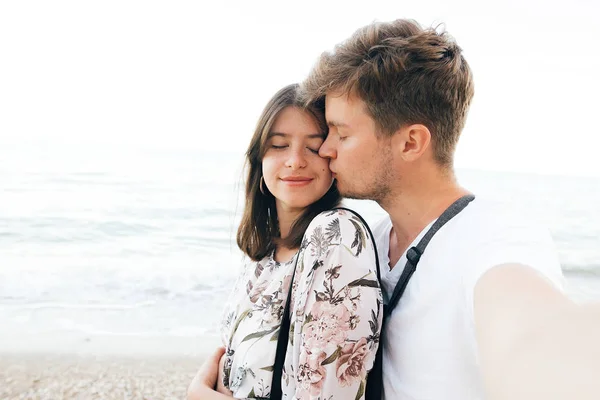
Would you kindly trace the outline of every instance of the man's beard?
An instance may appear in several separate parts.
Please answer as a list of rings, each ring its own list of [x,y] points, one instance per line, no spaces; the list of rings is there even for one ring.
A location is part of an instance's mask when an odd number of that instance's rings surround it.
[[[338,189],[343,197],[350,199],[367,200],[372,200],[379,203],[383,201],[390,196],[391,192],[392,173],[389,168],[383,167],[380,166],[374,180],[371,182],[367,182],[359,177],[359,182],[355,181],[354,185],[340,185],[338,179]]]

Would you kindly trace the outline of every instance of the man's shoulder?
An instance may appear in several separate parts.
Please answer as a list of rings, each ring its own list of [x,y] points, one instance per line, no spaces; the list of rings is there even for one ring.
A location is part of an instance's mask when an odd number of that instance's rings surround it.
[[[456,217],[454,221],[450,221],[449,226],[454,233],[461,231],[460,235],[456,236],[457,241],[468,236],[478,240],[484,240],[489,237],[499,238],[500,237],[527,238],[532,239],[549,236],[549,230],[545,225],[528,215],[521,209],[513,204],[495,199],[491,198],[478,196]]]
[[[471,282],[470,286],[474,286],[478,278],[486,271],[496,266],[507,264],[519,264],[528,266],[542,273],[559,284],[561,278],[560,265],[558,255],[549,228],[539,221],[523,212],[518,206],[494,199],[476,198],[464,211],[463,219],[458,218],[453,227],[446,232],[446,237],[454,244],[455,254],[463,259],[465,267],[463,271],[466,275],[471,274]]]

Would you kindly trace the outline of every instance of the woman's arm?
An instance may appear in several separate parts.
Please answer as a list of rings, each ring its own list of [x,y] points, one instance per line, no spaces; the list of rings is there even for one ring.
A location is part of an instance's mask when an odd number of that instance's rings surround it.
[[[296,398],[363,399],[367,374],[372,368],[378,346],[382,319],[382,302],[381,291],[377,279],[374,247],[367,229],[357,217],[347,211],[337,211],[316,217],[304,236],[308,241],[299,261],[298,287],[294,304],[296,319],[292,346],[294,350],[293,371],[289,373],[296,379]]]
[[[223,354],[220,359],[218,366],[218,373],[216,385],[215,390],[219,393],[232,397],[233,393],[225,386],[223,382],[224,370],[224,363],[226,358],[225,354]]]
[[[189,386],[186,399],[189,400],[231,400],[233,397],[219,393],[213,389],[216,385],[218,376],[218,369],[220,361],[225,351],[224,347],[219,347],[203,364]]]

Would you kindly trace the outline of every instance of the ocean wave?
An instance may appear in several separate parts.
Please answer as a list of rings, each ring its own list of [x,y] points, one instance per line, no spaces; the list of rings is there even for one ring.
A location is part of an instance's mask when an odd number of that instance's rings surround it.
[[[563,272],[567,275],[592,276],[595,277],[600,277],[600,264],[566,264],[562,266]]]
[[[43,332],[66,332],[64,331],[76,332],[91,336],[137,337],[147,337],[147,338],[168,336],[177,337],[199,337],[207,333],[216,333],[215,330],[208,326],[180,326],[175,328],[160,330],[133,330],[129,331],[125,330],[113,330],[97,327],[92,324],[85,324],[69,319],[61,318],[57,321],[59,326],[43,328]]]
[[[23,310],[63,309],[95,310],[125,310],[136,309],[144,307],[153,307],[157,302],[153,300],[151,301],[147,301],[130,304],[93,303],[89,304],[67,303],[50,302],[17,304],[14,303],[10,304],[0,304],[0,307],[5,308],[13,308]]]
[[[232,210],[227,208],[212,208],[206,207],[201,210],[202,214],[202,216],[219,217],[230,217],[234,214]]]

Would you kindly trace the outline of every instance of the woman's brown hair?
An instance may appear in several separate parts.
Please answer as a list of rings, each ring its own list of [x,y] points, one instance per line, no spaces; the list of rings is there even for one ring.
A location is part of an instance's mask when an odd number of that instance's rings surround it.
[[[246,163],[247,173],[245,189],[246,200],[244,210],[237,233],[237,243],[239,247],[247,256],[256,261],[262,259],[280,245],[289,248],[300,248],[303,236],[313,218],[321,212],[332,208],[338,205],[341,198],[334,182],[326,194],[316,202],[308,206],[292,225],[288,236],[284,238],[280,237],[278,220],[274,196],[264,187],[264,194],[260,189],[262,175],[262,161],[267,149],[267,144],[272,127],[281,111],[288,107],[298,107],[312,116],[322,132],[327,133],[327,125],[324,113],[324,103],[323,99],[307,104],[303,102],[298,93],[299,84],[292,84],[281,89],[274,95],[265,107],[259,119],[246,154]]]

